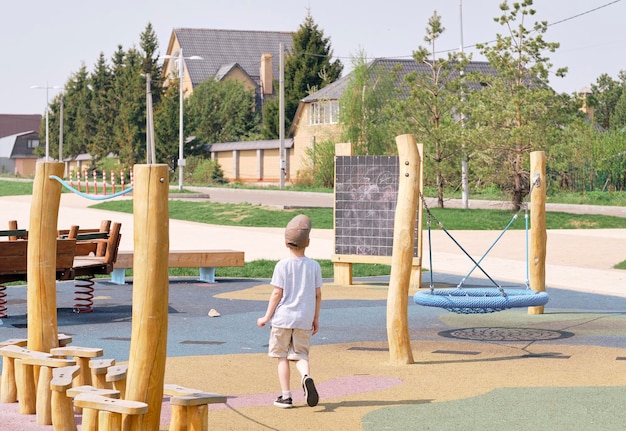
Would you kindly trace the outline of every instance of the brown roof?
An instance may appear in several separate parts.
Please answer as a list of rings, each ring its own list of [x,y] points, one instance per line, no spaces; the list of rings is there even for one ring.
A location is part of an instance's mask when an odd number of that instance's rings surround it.
[[[33,131],[39,131],[41,126],[42,116],[38,114],[0,114],[0,138],[25,132]]]

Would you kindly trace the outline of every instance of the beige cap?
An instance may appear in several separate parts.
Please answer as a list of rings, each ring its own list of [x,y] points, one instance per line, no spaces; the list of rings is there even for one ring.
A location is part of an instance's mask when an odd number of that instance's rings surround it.
[[[299,249],[306,247],[308,244],[311,227],[311,221],[308,216],[301,214],[294,217],[288,224],[285,230],[285,240],[286,244],[294,248]]]

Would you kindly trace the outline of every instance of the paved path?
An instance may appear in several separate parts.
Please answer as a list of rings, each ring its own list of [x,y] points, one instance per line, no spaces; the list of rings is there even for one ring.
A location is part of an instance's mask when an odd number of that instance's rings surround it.
[[[547,252],[546,285],[614,295],[626,295],[626,271],[613,269],[614,265],[626,259],[626,229],[580,229],[576,230],[552,230],[548,231]],[[246,262],[261,259],[280,259],[286,255],[286,249],[282,245],[283,228],[256,228],[221,226],[175,220],[170,220],[170,249],[191,249],[224,248],[244,251]],[[209,188],[192,188],[206,200],[236,203],[244,202],[282,207],[332,207],[333,194],[263,190]],[[122,223],[121,250],[133,250],[133,215],[87,208],[95,202],[66,192],[62,196],[59,214],[60,225],[98,226],[101,219],[111,219]],[[494,279],[523,284],[526,279],[525,239],[523,231],[509,231],[492,250],[482,266]],[[433,272],[464,276],[474,265],[441,230],[432,230]],[[29,224],[30,196],[0,197],[0,226],[7,226],[8,220],[18,220],[19,227]],[[452,231],[453,236],[472,256],[479,257],[487,250],[500,232],[486,231]],[[308,256],[318,259],[329,259],[334,252],[333,230],[313,229]],[[549,204],[549,208],[563,211],[601,213],[608,215],[626,216],[626,207],[577,206]],[[504,204],[490,201],[470,201],[471,206],[493,208]],[[428,267],[429,245],[425,238],[423,266]],[[458,200],[450,200],[449,206],[459,205]]]

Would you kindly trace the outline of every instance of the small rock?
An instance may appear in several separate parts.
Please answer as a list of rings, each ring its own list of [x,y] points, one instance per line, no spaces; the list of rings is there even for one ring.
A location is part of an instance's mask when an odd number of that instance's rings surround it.
[[[209,317],[219,317],[221,314],[216,310],[215,309],[211,309],[208,314]]]

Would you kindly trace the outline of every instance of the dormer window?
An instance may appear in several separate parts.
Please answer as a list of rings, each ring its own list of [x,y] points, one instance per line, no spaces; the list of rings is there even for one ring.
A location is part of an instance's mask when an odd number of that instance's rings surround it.
[[[339,106],[338,100],[327,100],[323,101],[313,102],[309,104],[308,114],[309,120],[309,125],[334,124],[338,124]]]

